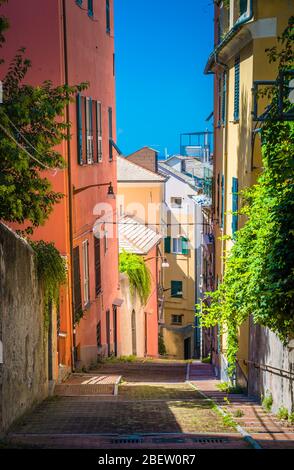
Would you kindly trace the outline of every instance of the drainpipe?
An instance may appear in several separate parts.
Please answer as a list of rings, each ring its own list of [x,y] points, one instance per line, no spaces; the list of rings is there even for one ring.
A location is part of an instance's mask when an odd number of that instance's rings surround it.
[[[69,231],[70,253],[70,290],[71,296],[72,318],[72,371],[75,372],[75,350],[76,344],[75,333],[74,310],[74,289],[73,280],[74,276],[73,269],[73,216],[72,218],[73,210],[73,199],[71,169],[71,153],[70,128],[67,131],[67,152],[68,160],[67,158],[68,170],[68,199],[69,221]],[[66,0],[62,0],[63,16],[63,36],[64,58],[65,82],[67,86],[69,84],[68,61],[67,27],[67,19]],[[66,121],[68,125],[70,121],[69,117],[70,115],[69,107],[69,103],[66,106]]]

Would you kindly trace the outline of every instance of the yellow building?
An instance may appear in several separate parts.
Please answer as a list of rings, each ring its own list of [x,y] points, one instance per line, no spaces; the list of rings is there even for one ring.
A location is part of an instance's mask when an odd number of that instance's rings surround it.
[[[215,130],[214,189],[214,211],[216,248],[215,257],[215,287],[221,282],[224,274],[224,253],[231,248],[233,241],[219,241],[220,236],[231,235],[243,225],[245,219],[232,214],[240,205],[240,198],[238,194],[242,189],[255,183],[262,166],[261,155],[260,138],[255,131],[259,124],[252,119],[253,101],[252,87],[257,80],[275,80],[277,76],[276,64],[269,64],[265,49],[277,45],[277,38],[283,32],[294,9],[294,2],[290,0],[232,0],[215,2],[215,48],[208,60],[205,73],[215,73],[214,88],[214,126]],[[239,349],[237,365],[238,382],[246,386],[248,375],[247,367],[243,361],[248,359],[249,329],[249,321],[241,327],[239,334]],[[223,379],[226,379],[226,338],[215,338],[213,360]]]
[[[167,231],[165,241],[165,255],[170,267],[164,271],[164,286],[162,294],[164,301],[164,322],[162,326],[163,339],[166,350],[168,356],[179,359],[189,359],[199,355],[200,347],[200,331],[195,326],[195,306],[199,292],[200,271],[201,219],[201,208],[193,199],[198,193],[194,176],[180,171],[182,164],[186,157],[176,156],[171,158],[165,163],[159,163],[159,170],[168,177],[165,187],[165,197],[167,224]],[[201,163],[195,158],[195,170],[201,180],[203,176],[203,169]]]

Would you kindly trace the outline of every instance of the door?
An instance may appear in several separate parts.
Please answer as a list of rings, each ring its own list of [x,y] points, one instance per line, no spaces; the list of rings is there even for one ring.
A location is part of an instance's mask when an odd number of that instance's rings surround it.
[[[184,359],[186,360],[191,359],[191,338],[186,338],[184,341]]]
[[[106,312],[106,333],[107,351],[107,355],[109,358],[111,354],[110,345],[110,312],[108,309]]]
[[[132,312],[131,324],[132,326],[132,353],[135,357],[137,354],[137,349],[136,332],[136,314],[134,310]]]
[[[117,358],[117,307],[115,306],[113,306],[113,331],[114,349],[114,354]]]

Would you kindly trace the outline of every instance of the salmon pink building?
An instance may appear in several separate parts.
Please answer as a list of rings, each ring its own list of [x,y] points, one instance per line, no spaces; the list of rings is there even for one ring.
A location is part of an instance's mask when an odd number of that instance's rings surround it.
[[[58,357],[52,359],[59,364],[59,379],[76,365],[88,365],[97,360],[97,355],[109,355],[117,352],[119,341],[118,318],[119,314],[118,243],[115,226],[111,214],[115,212],[115,199],[111,198],[116,189],[115,101],[113,0],[28,0],[24,2],[10,0],[3,8],[3,14],[9,18],[10,28],[6,35],[6,43],[2,50],[5,58],[5,65],[1,69],[1,77],[19,48],[26,47],[25,54],[33,63],[24,81],[39,86],[44,80],[51,80],[55,86],[67,83],[71,85],[88,82],[90,86],[71,103],[66,111],[66,120],[71,122],[71,140],[62,144],[59,149],[68,165],[65,171],[51,172],[47,175],[53,183],[53,189],[65,195],[61,203],[57,205],[46,224],[35,231],[34,238],[53,242],[68,262],[68,284],[62,289],[57,328]],[[94,235],[93,228],[100,216],[110,213],[109,223],[100,224],[102,236],[98,238]]]

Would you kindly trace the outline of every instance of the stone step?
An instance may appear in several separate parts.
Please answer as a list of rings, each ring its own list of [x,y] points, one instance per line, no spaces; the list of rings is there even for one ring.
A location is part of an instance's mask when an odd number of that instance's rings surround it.
[[[66,381],[61,384],[58,384],[55,386],[54,393],[57,396],[78,396],[113,395],[118,395],[118,385],[122,377],[118,375],[103,375],[81,374],[72,374]]]

